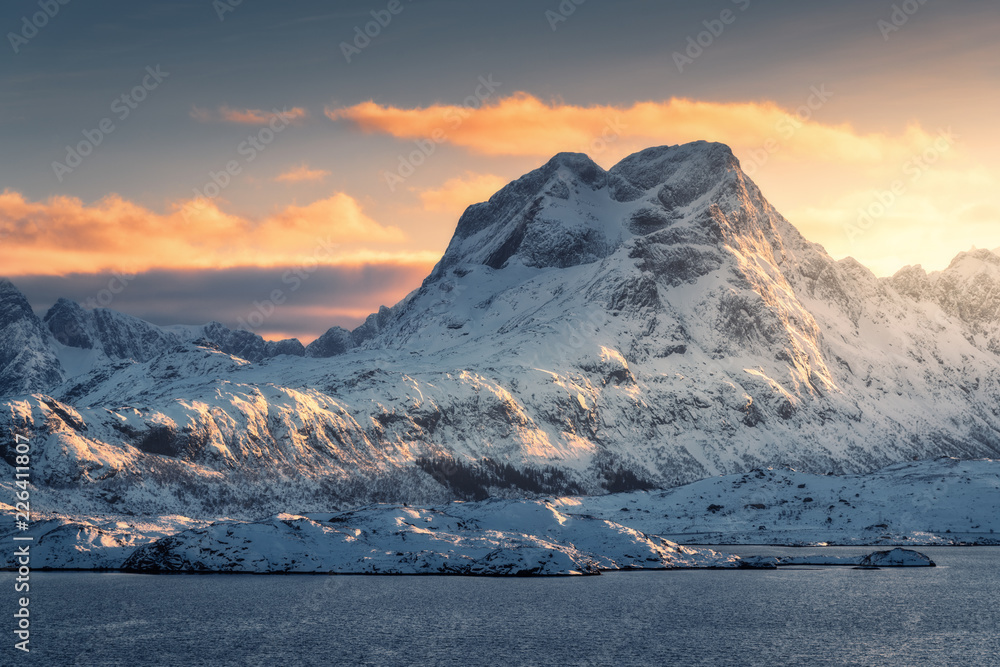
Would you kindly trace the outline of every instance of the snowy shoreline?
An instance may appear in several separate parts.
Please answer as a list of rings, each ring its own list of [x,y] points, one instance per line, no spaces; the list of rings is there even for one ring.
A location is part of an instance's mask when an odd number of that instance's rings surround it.
[[[512,576],[522,575],[589,574],[609,570],[760,567],[764,564],[717,551],[721,545],[800,548],[1000,545],[1000,467],[997,462],[940,459],[896,465],[867,475],[835,476],[805,474],[788,469],[767,469],[708,479],[672,489],[605,495],[459,501],[434,505],[376,504],[339,511],[283,513],[262,517],[218,517],[93,515],[46,512],[54,503],[37,506],[28,531],[10,531],[0,539],[10,539],[16,534],[32,537],[32,568],[153,571],[318,572],[401,574],[439,573]],[[0,511],[14,527],[14,507],[0,504]],[[9,553],[0,566],[13,566]]]

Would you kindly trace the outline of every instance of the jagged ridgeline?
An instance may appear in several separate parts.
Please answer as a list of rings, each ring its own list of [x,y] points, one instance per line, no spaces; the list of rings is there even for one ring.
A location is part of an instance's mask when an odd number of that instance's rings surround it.
[[[457,498],[605,492],[669,486],[766,465],[788,465],[807,472],[866,472],[891,463],[939,456],[996,457],[1000,449],[1000,256],[984,250],[963,254],[943,273],[908,267],[891,279],[879,279],[852,259],[836,261],[807,240],[767,202],[726,145],[700,143],[643,150],[606,171],[583,154],[561,154],[465,212],[442,259],[418,289],[392,308],[383,307],[355,331],[334,328],[306,348],[297,341],[272,342],[216,324],[162,328],[119,313],[60,301],[41,319],[11,283],[0,283],[0,384],[3,428],[33,438],[38,506],[57,505],[62,510],[203,514],[322,510],[366,501],[434,502]]]

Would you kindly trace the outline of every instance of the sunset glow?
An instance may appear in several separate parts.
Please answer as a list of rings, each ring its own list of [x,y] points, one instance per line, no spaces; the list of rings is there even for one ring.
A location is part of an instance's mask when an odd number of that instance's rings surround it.
[[[700,34],[714,23],[692,4],[634,8],[583,5],[569,17],[532,7],[516,31],[517,48],[490,47],[478,37],[459,61],[417,21],[395,21],[362,49],[351,42],[354,28],[372,19],[362,7],[339,18],[320,12],[290,23],[268,11],[241,9],[199,17],[182,7],[161,10],[167,34],[186,23],[204,39],[186,51],[144,51],[137,40],[124,60],[98,58],[66,84],[44,59],[70,52],[60,37],[72,21],[57,21],[18,49],[4,90],[22,91],[0,103],[0,130],[19,162],[0,168],[0,267],[38,296],[40,310],[59,292],[44,276],[105,275],[112,271],[227,271],[237,267],[292,267],[315,256],[322,241],[324,266],[431,266],[444,249],[462,211],[560,152],[584,152],[606,168],[643,147],[703,140],[727,143],[771,202],[810,239],[837,257],[853,256],[882,277],[913,263],[940,270],[962,249],[1000,246],[999,161],[994,150],[1000,135],[987,109],[1000,100],[995,83],[996,43],[987,27],[994,10],[977,3],[922,7],[904,27],[884,28],[886,9],[854,2],[809,15],[741,2],[719,36]],[[461,8],[462,19],[504,35],[515,25],[497,13]],[[278,48],[263,56],[240,35],[265,30]],[[761,46],[778,33],[795,42],[779,56]],[[581,47],[596,33],[619,48],[593,53]],[[304,331],[290,305],[282,329]],[[63,293],[83,301],[91,295],[65,282]],[[334,47],[343,41],[352,45],[347,59]],[[416,280],[393,293],[404,294],[418,285]],[[369,313],[385,304],[367,301]]]

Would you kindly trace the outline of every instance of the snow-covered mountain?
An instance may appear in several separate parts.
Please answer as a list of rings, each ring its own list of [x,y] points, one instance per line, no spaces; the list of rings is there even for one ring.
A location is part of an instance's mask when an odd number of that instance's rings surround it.
[[[4,348],[4,398],[3,426],[33,439],[39,502],[62,511],[205,515],[325,508],[330,502],[424,501],[542,493],[595,493],[667,486],[777,463],[809,472],[867,472],[887,464],[938,456],[995,457],[1000,450],[1000,317],[993,285],[1000,281],[1000,256],[975,250],[936,275],[911,267],[881,280],[852,259],[836,261],[807,240],[767,202],[726,146],[700,142],[641,151],[606,171],[582,154],[561,154],[465,212],[441,261],[418,289],[392,308],[382,308],[355,331],[334,328],[305,349],[290,340],[277,345],[218,325],[164,329],[111,311],[86,311],[69,302],[57,303],[41,325],[9,284],[0,319],[22,342]]]
[[[8,279],[0,279],[0,396],[9,396],[42,389],[58,385],[66,376],[52,348],[51,336],[32,310],[27,300]]]
[[[298,340],[266,341],[260,336],[249,331],[232,330],[217,322],[211,322],[203,326],[177,326],[162,328],[135,317],[104,308],[85,309],[77,303],[66,299],[59,299],[44,316],[44,322],[52,336],[61,345],[64,359],[74,359],[65,366],[76,366],[74,375],[98,365],[103,361],[120,360],[144,362],[164,353],[169,353],[186,342],[196,341],[226,353],[253,362],[280,355],[304,356],[305,348]]]

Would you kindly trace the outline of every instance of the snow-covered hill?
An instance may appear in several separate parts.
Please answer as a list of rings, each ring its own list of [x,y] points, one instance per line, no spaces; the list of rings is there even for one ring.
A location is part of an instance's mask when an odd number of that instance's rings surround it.
[[[32,566],[37,569],[120,569],[143,572],[231,572],[270,573],[547,575],[566,574],[598,574],[601,570],[741,567],[741,558],[704,549],[690,549],[607,520],[561,512],[548,500],[490,500],[425,508],[395,505],[370,506],[351,511],[305,515],[279,514],[255,521],[222,520],[210,523],[174,516],[138,519],[52,516],[18,536],[31,536]],[[4,557],[0,567],[17,568],[13,559]]]
[[[10,530],[0,540],[31,536],[32,566],[59,569],[124,569],[148,572],[313,572],[407,574],[438,573],[507,575],[593,573],[606,570],[813,564],[860,565],[859,559],[815,554],[771,558],[742,558],[677,545],[676,541],[703,544],[777,544],[903,545],[1000,544],[1000,503],[1000,462],[941,459],[893,466],[866,476],[818,476],[787,470],[765,470],[704,480],[668,491],[518,500],[492,499],[431,505],[372,505],[344,511],[283,513],[250,520],[221,519],[213,522],[177,516],[80,516],[42,513],[27,531]],[[14,528],[14,508],[0,504],[1,523]],[[900,552],[886,552],[872,562],[890,566]],[[0,566],[17,567],[12,549]]]
[[[393,308],[382,308],[356,330],[333,329],[306,349],[291,341],[275,344],[217,325],[163,329],[117,313],[57,303],[41,327],[9,284],[0,321],[19,343],[5,348],[3,427],[32,439],[39,507],[53,511],[170,514],[207,517],[377,501],[436,503],[459,497],[589,494],[678,485],[715,475],[783,465],[814,473],[862,473],[893,463],[941,456],[996,457],[1000,451],[1000,364],[995,296],[1000,257],[977,250],[936,275],[911,267],[883,281],[853,260],[834,261],[772,208],[725,145],[702,143],[643,150],[606,171],[582,154],[562,154],[466,211],[443,258],[421,286]]]
[[[936,460],[899,464],[865,475],[826,476],[781,469],[759,469],[742,474],[711,478],[669,490],[577,498],[562,498],[553,502],[562,512],[583,512],[687,544],[758,544],[917,545],[1000,544],[1000,461],[966,461],[944,458]]]
[[[457,504],[437,508],[377,507],[337,514],[301,516],[282,514],[257,522],[219,522],[202,529],[192,529],[138,548],[120,567],[129,571],[319,572],[379,574],[462,574],[518,575],[594,574],[602,570],[740,567],[740,558],[706,550],[689,549],[608,521],[560,513],[551,504],[538,501],[488,501],[471,505]]]

